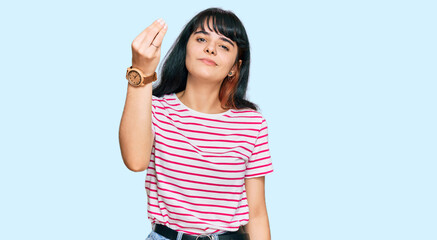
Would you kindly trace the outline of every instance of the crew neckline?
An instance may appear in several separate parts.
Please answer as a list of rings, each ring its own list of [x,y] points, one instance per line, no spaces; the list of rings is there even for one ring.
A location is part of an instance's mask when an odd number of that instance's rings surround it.
[[[190,108],[180,101],[180,100],[176,94],[177,93],[172,93],[172,95],[176,100],[182,106],[187,109],[191,112],[198,115],[214,117],[215,116],[221,116],[230,113],[232,109],[229,109],[228,111],[220,113],[213,114],[205,113],[194,110]]]

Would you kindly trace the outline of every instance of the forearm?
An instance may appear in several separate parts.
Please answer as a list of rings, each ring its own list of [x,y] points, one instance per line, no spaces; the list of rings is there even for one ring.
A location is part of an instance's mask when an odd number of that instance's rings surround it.
[[[153,135],[151,127],[151,109],[152,87],[152,83],[150,83],[142,87],[133,87],[128,84],[128,88],[125,106],[122,117],[119,130],[119,140],[123,161],[128,168],[133,171],[141,171],[146,169],[149,163],[151,150],[153,142]]]
[[[267,213],[263,215],[255,217],[250,217],[249,222],[245,227],[246,232],[249,233],[250,239],[251,240],[271,240],[270,230],[268,217]]]

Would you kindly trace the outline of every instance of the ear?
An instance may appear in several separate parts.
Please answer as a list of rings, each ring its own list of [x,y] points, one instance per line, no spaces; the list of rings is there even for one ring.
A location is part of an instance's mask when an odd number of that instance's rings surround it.
[[[231,71],[236,72],[237,70],[237,64],[235,64],[231,69]],[[242,64],[242,60],[239,60],[238,67],[238,71],[240,69]]]
[[[227,75],[230,77],[234,75],[235,75],[235,74],[237,71],[237,64],[235,64],[231,69],[229,74]],[[241,68],[242,60],[239,60],[238,69],[239,70]]]

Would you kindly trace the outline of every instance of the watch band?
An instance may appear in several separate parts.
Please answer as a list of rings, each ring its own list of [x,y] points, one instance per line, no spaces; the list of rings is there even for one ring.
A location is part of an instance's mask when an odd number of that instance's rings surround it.
[[[157,76],[156,72],[149,76],[145,76],[145,74],[139,69],[131,66],[127,68],[126,77],[127,81],[128,79],[129,84],[135,87],[140,87],[157,80]]]

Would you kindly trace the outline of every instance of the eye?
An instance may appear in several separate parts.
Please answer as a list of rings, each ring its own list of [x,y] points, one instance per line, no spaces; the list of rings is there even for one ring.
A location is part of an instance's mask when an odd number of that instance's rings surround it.
[[[203,38],[197,38],[196,40],[199,42],[204,42],[206,40]]]
[[[227,51],[229,51],[229,48],[227,46],[223,45],[222,44],[222,48],[223,48]]]

